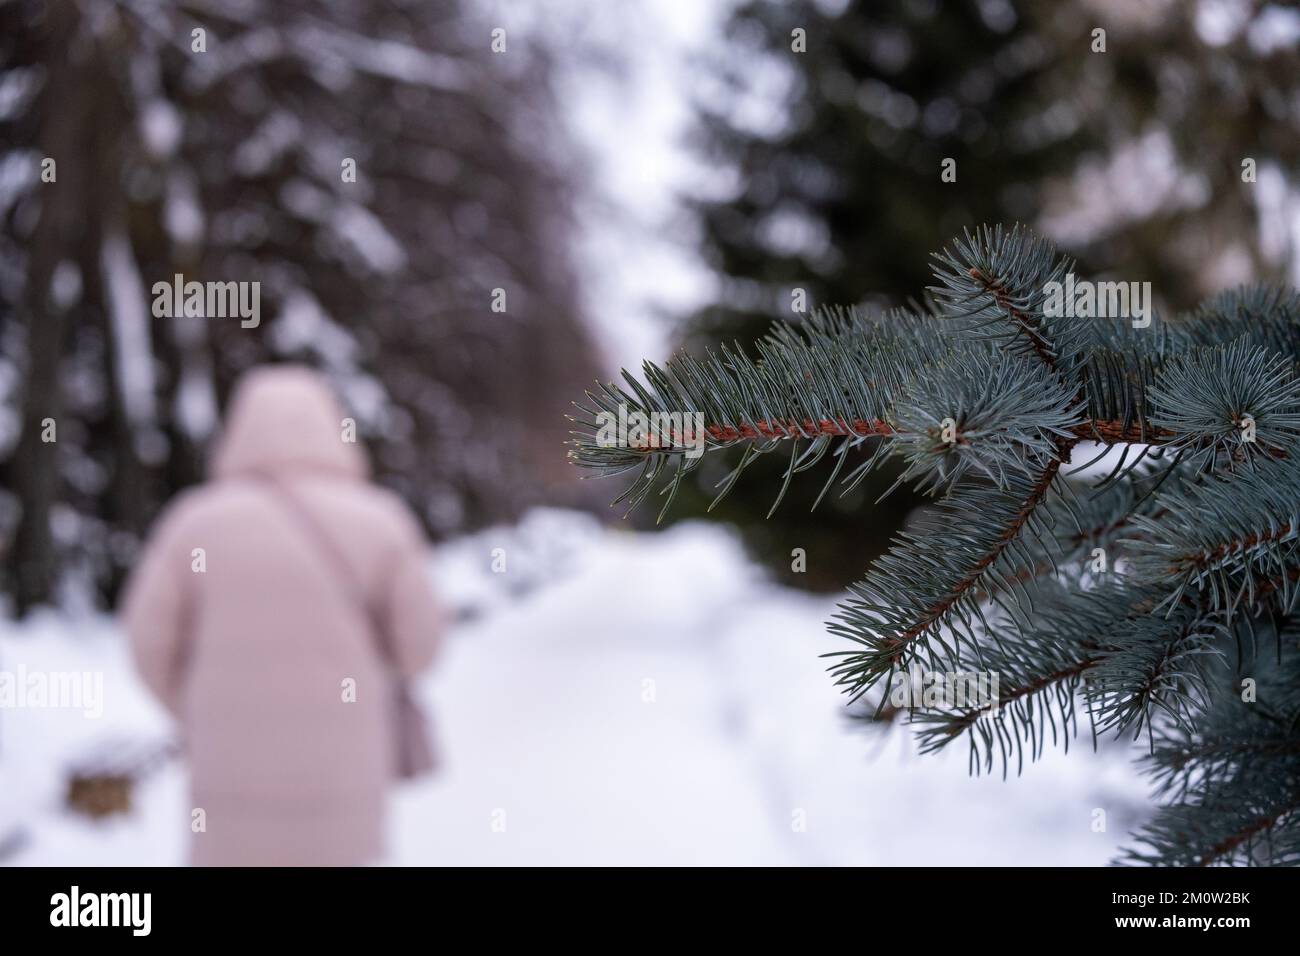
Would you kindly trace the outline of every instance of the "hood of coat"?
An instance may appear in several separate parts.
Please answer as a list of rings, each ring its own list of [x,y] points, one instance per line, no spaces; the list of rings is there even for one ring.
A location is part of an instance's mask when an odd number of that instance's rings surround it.
[[[369,470],[366,456],[355,440],[345,440],[344,413],[326,378],[311,369],[297,366],[270,366],[252,370],[239,381],[230,400],[225,424],[211,459],[210,473],[216,479],[269,473],[305,472],[357,479],[367,478]]]

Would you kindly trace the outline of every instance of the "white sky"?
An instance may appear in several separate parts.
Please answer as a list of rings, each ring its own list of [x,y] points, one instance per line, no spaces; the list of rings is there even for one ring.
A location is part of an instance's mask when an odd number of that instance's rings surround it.
[[[592,5],[578,1],[579,6],[600,10],[586,24],[589,40],[622,60],[619,73],[594,66],[580,57],[559,82],[570,128],[592,159],[592,175],[580,213],[584,232],[579,252],[586,306],[611,368],[636,368],[644,358],[663,359],[671,345],[672,319],[707,299],[714,279],[700,259],[693,225],[678,206],[681,194],[699,191],[710,175],[683,141],[694,117],[691,83],[698,75],[688,61],[716,36],[731,0],[650,0],[635,4]]]

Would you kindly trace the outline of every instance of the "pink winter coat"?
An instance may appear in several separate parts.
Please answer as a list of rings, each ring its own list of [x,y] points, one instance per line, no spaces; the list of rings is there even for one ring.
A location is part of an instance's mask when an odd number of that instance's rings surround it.
[[[162,515],[128,584],[122,614],[139,672],[182,727],[191,770],[192,819],[206,827],[193,835],[191,860],[197,865],[342,865],[368,863],[381,855],[386,790],[393,778],[392,671],[409,678],[431,663],[440,621],[425,572],[426,546],[416,520],[395,495],[367,482],[367,464],[327,386],[314,372],[300,368],[272,367],[251,372],[236,389],[209,482],[178,497]],[[269,472],[279,477],[336,543],[387,631],[395,662],[385,661],[336,566],[257,475]]]

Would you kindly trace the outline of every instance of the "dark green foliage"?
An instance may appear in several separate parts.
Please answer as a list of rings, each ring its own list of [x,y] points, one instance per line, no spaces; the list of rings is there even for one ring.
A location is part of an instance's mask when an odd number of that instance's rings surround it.
[[[937,362],[893,408],[893,420],[898,432],[893,449],[909,462],[902,478],[913,479],[925,490],[946,490],[970,473],[982,474],[1002,489],[1016,476],[1034,475],[1038,464],[1054,453],[1057,441],[1072,437],[1068,429],[1079,422],[1080,415],[1070,407],[1072,396],[1048,367],[1034,360],[989,350],[985,355],[973,354],[973,367],[957,368]],[[944,422],[964,438],[959,442],[944,441]]]
[[[1139,836],[1132,862],[1294,863],[1300,841],[1300,712],[1294,615],[1300,593],[1300,380],[1297,376],[1295,293],[1276,289],[1245,289],[1219,296],[1188,317],[1135,330],[1124,318],[1063,318],[1044,314],[1044,287],[1073,266],[1024,229],[985,228],[963,237],[937,258],[932,312],[824,312],[804,324],[778,326],[752,350],[728,349],[698,359],[685,354],[588,395],[571,457],[596,473],[637,472],[625,498],[634,504],[660,489],[670,499],[684,475],[734,446],[744,446],[721,492],[725,495],[753,462],[775,452],[785,464],[777,501],[804,470],[828,470],[821,496],[855,486],[892,458],[937,499],[852,588],[829,628],[851,646],[832,657],[831,673],[853,700],[873,692],[882,712],[903,675],[916,670],[997,674],[997,714],[987,715],[958,701],[909,701],[907,712],[928,751],[965,739],[974,771],[1010,770],[1078,733],[1141,736],[1149,741],[1152,768],[1171,802]],[[682,445],[647,449],[608,446],[597,439],[599,422],[620,407],[644,413],[701,413],[709,436],[705,456],[689,460]],[[1125,448],[1108,475],[1089,483],[1068,473],[1119,445]],[[874,451],[846,469],[849,451],[870,445]],[[1240,678],[1255,680],[1257,699],[1243,700]]]
[[[1284,354],[1267,350],[1243,336],[1225,348],[1211,346],[1196,348],[1169,361],[1157,377],[1149,394],[1156,409],[1153,424],[1184,437],[1172,444],[1193,449],[1204,458],[1206,468],[1230,464],[1236,457],[1266,457],[1285,450],[1300,433],[1300,417],[1296,411],[1300,395],[1300,385],[1292,374],[1294,352]],[[1255,440],[1246,444],[1240,440],[1245,416],[1249,409],[1261,409],[1262,418],[1254,418]]]
[[[1297,532],[1300,528],[1300,469],[1292,456],[1236,473],[1225,471],[1161,495],[1161,512],[1137,517],[1133,526],[1142,534],[1132,545],[1135,574],[1170,589],[1165,603],[1172,605],[1193,592],[1212,609],[1230,612],[1243,603],[1255,606],[1262,592],[1289,610],[1296,582],[1289,570],[1297,565]]]
[[[1145,762],[1169,802],[1138,835],[1141,845],[1129,851],[1127,861],[1141,864],[1208,865],[1224,860],[1250,864],[1300,865],[1300,829],[1294,822],[1300,807],[1300,627],[1291,615],[1271,615],[1262,621],[1244,620],[1225,643],[1237,649],[1225,651],[1212,671],[1211,694],[1194,725],[1170,726],[1156,740]],[[1254,701],[1243,700],[1246,680],[1255,681]]]
[[[750,0],[733,11],[711,72],[718,85],[737,95],[700,98],[697,144],[709,163],[736,171],[736,190],[695,201],[703,254],[719,278],[718,295],[683,322],[683,338],[692,349],[738,342],[750,347],[777,315],[791,315],[796,288],[809,304],[869,304],[874,308],[907,304],[929,277],[925,255],[965,225],[1007,218],[1033,219],[1041,212],[1041,185],[1096,144],[1091,132],[1077,127],[1047,131],[1041,119],[1061,97],[1074,95],[1058,74],[1063,52],[1085,36],[1072,28],[1047,34],[1021,10],[961,0],[940,5],[900,0],[871,0],[828,7],[805,0]],[[849,498],[824,500],[813,513],[796,485],[787,506],[763,523],[772,501],[766,487],[783,483],[784,464],[760,457],[747,470],[755,476],[712,512],[735,522],[751,542],[765,533],[774,539],[755,553],[778,570],[793,544],[807,549],[810,573],[783,576],[793,586],[832,588],[883,549],[922,497],[905,484],[878,509],[866,507],[897,480],[900,469],[894,462],[868,475]],[[697,513],[713,498],[717,477],[705,467],[681,488],[682,513]],[[767,103],[773,128],[755,129],[749,118],[728,108],[735,102]],[[958,183],[938,181],[946,158],[959,164]],[[804,30],[807,53],[791,52],[793,28]],[[844,466],[851,470],[875,449],[869,440]],[[763,78],[759,95],[742,92]]]
[[[1215,266],[1249,263],[1249,275],[1287,276],[1290,252],[1269,240],[1278,206],[1261,198],[1270,176],[1293,182],[1300,165],[1300,115],[1293,108],[1300,47],[1283,41],[1262,52],[1254,41],[1277,6],[1261,3],[1240,12],[1257,22],[1207,44],[1193,4],[1095,4],[1066,0],[850,0],[833,5],[807,0],[743,0],[727,18],[725,42],[711,45],[709,82],[701,85],[696,142],[708,165],[727,172],[695,201],[702,257],[715,272],[717,293],[683,322],[683,342],[693,351],[738,341],[750,347],[776,317],[808,304],[868,304],[875,309],[909,304],[929,279],[928,254],[961,230],[982,222],[1017,220],[1045,224],[1068,246],[1082,273],[1105,279],[1117,271],[1152,282],[1169,308],[1187,308],[1227,281]],[[752,477],[712,512],[738,524],[749,538],[770,534],[775,543],[757,552],[776,568],[793,542],[807,549],[822,586],[855,573],[861,561],[877,553],[918,499],[906,490],[875,511],[862,507],[897,479],[897,469],[874,472],[849,499],[831,499],[809,516],[799,486],[771,522],[760,521],[771,505],[768,487],[782,484],[785,463],[767,456],[749,464]],[[705,465],[678,492],[683,514],[702,512],[721,476]],[[1137,333],[1121,325],[1078,331],[1121,348],[1131,337],[1167,334],[1155,327]],[[1120,175],[1132,178],[1136,154],[1149,181],[1140,203],[1112,185]],[[1095,355],[1096,374],[1127,375],[1122,355]],[[1259,167],[1259,183],[1242,182],[1242,162],[1247,155]],[[1093,28],[1107,30],[1107,52],[1093,53]],[[791,50],[794,29],[801,29],[807,52]],[[955,161],[955,181],[940,179],[945,160]],[[811,573],[785,577],[806,587]],[[1119,420],[1124,409],[1091,417]]]

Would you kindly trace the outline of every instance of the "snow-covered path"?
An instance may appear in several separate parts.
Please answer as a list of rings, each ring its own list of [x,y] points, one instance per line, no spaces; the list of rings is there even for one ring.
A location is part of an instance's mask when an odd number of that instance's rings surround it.
[[[903,732],[879,736],[850,725],[818,655],[837,646],[821,627],[834,603],[766,584],[725,531],[699,523],[648,536],[603,529],[583,516],[539,511],[517,528],[488,532],[445,548],[435,561],[440,589],[466,619],[453,631],[439,668],[421,688],[436,717],[446,767],[435,780],[403,787],[394,798],[390,862],[402,864],[1103,864],[1111,858],[1145,803],[1145,789],[1121,751],[1052,753],[1018,779],[968,778],[964,751],[920,758]],[[60,810],[61,770],[67,759],[103,737],[162,735],[166,724],[129,672],[120,642],[107,621],[94,620],[75,626],[51,616],[25,626],[36,634],[0,633],[0,668],[99,669],[105,673],[105,716],[95,721],[71,711],[21,710],[0,713],[0,832],[8,819],[23,821],[27,841],[4,862],[23,864],[179,863],[189,823],[182,766],[172,766],[143,787],[136,812],[103,824],[84,821]],[[1107,832],[1092,832],[1094,807],[1107,810]],[[505,574],[490,571],[496,548],[504,549]]]

